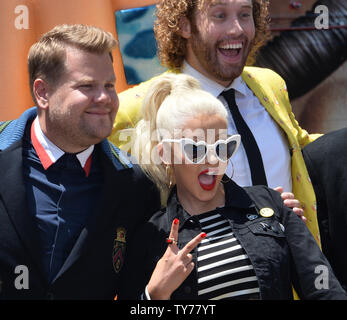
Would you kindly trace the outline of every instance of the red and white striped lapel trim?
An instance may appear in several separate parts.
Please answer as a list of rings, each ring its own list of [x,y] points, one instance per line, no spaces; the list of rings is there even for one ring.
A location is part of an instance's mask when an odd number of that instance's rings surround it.
[[[34,148],[42,164],[44,169],[46,170],[61,157],[66,153],[54,144],[45,136],[40,127],[39,122],[37,117],[32,123],[31,130],[31,139]],[[90,172],[92,160],[92,153],[94,149],[94,145],[91,145],[90,147],[80,153],[76,154],[76,156],[85,172],[88,178]]]

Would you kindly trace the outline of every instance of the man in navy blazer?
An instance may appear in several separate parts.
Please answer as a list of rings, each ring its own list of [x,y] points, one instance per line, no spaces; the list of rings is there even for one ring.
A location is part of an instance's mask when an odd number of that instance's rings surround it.
[[[137,165],[132,164],[124,154],[105,139],[110,134],[119,104],[115,88],[112,53],[117,43],[111,34],[98,28],[81,25],[60,25],[43,35],[30,49],[28,60],[30,88],[37,107],[26,110],[18,119],[0,123],[0,299],[112,299],[116,296],[128,244],[136,227],[143,222],[160,207],[160,199],[155,187],[145,176]]]

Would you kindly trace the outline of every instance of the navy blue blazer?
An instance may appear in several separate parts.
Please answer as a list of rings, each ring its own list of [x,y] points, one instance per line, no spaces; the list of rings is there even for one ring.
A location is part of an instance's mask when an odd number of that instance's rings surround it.
[[[0,134],[0,299],[113,299],[117,293],[117,286],[123,269],[125,254],[129,240],[132,236],[135,228],[149,219],[152,213],[160,208],[160,199],[159,194],[153,183],[146,177],[138,166],[130,163],[124,155],[106,139],[97,145],[95,150],[100,153],[104,175],[103,200],[95,213],[89,219],[79,236],[70,254],[52,283],[47,283],[44,273],[40,255],[40,244],[36,225],[27,208],[22,161],[22,138],[26,124],[36,116],[36,109],[32,108],[23,113],[19,119],[3,124],[4,129]]]

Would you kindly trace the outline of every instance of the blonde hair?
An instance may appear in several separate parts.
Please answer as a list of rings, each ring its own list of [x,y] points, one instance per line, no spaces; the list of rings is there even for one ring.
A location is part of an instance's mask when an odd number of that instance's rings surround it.
[[[205,116],[218,115],[225,120],[227,125],[227,111],[221,102],[209,93],[201,89],[198,81],[192,77],[184,74],[178,74],[168,73],[155,80],[147,92],[142,105],[142,120],[139,121],[135,129],[136,131],[134,143],[137,147],[137,152],[133,153],[145,173],[154,181],[161,192],[162,196],[162,200],[165,204],[168,195],[170,182],[170,177],[163,162],[159,161],[159,156],[157,152],[157,146],[161,139],[163,131],[168,132],[172,138],[179,129],[184,129],[187,122],[192,119],[201,116]]]
[[[156,9],[156,20],[154,26],[154,31],[158,49],[158,56],[163,66],[173,69],[180,69],[185,58],[186,52],[186,46],[187,40],[180,35],[180,21],[184,16],[192,23],[194,23],[194,11],[201,10],[204,5],[214,0],[159,0]],[[253,46],[248,56],[247,65],[251,65],[254,63],[256,54],[260,48],[270,39],[270,35],[269,0],[252,0],[253,8],[253,17],[256,31]]]
[[[66,54],[66,47],[69,46],[92,53],[102,54],[109,53],[112,61],[112,50],[118,45],[112,34],[97,27],[80,24],[69,25],[63,24],[55,27],[41,37],[39,41],[31,46],[28,56],[28,61],[29,83],[32,96],[36,103],[33,93],[33,83],[38,78],[42,78],[53,86],[57,83],[64,71],[64,66]]]

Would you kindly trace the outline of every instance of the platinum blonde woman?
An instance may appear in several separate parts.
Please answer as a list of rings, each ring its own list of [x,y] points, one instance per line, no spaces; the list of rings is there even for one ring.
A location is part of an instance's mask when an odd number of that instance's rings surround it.
[[[327,260],[320,250],[307,227],[293,211],[285,206],[279,193],[264,186],[257,186],[242,188],[224,175],[227,164],[237,150],[240,140],[240,135],[227,135],[227,113],[221,102],[208,93],[201,90],[197,81],[190,76],[169,74],[161,77],[151,85],[143,104],[143,119],[137,124],[136,133],[137,158],[143,169],[156,184],[162,193],[162,200],[167,204],[165,208],[155,214],[136,234],[134,243],[130,246],[123,280],[125,284],[119,295],[120,299],[235,299],[293,299],[292,285],[301,299],[347,299],[346,294],[336,279]],[[326,272],[328,287],[317,283],[317,267]]]

